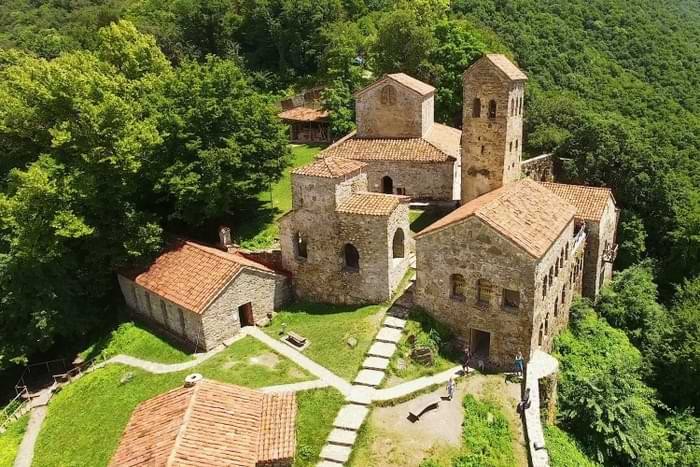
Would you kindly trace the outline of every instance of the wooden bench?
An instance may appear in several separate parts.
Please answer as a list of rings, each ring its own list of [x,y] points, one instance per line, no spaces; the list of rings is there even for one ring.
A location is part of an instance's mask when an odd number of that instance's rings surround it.
[[[291,331],[287,333],[287,340],[294,345],[299,347],[303,347],[307,343],[307,339]]]
[[[417,421],[422,415],[431,410],[438,408],[439,406],[440,399],[434,399],[427,402],[428,403],[422,402],[419,404],[415,404],[409,411],[409,420],[413,422]]]

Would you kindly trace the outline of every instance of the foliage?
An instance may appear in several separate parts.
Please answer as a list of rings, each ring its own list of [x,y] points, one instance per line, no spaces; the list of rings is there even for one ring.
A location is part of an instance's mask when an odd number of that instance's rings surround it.
[[[545,439],[545,443],[552,467],[595,467],[597,464],[588,458],[574,439],[564,431],[553,425],[551,426],[546,426],[544,430]]]
[[[16,455],[24,435],[29,419],[29,415],[25,415],[8,426],[6,431],[0,434],[0,467],[9,467],[13,466]]]
[[[293,466],[303,467],[316,465],[321,451],[332,428],[332,424],[338,412],[344,403],[344,397],[336,389],[322,389],[311,391],[297,392],[297,404],[298,408],[296,425],[297,447]]]

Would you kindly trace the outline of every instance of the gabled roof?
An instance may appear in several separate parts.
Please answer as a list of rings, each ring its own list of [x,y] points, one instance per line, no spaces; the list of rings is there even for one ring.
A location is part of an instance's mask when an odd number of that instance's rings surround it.
[[[419,238],[442,230],[472,217],[478,218],[514,243],[536,259],[542,257],[559,237],[564,229],[574,218],[575,208],[536,182],[526,178],[509,184],[481,196],[465,204],[418,233],[414,238]]]
[[[329,114],[327,110],[321,109],[316,109],[305,107],[298,107],[286,110],[278,114],[278,115],[282,120],[300,122],[324,122],[328,120]]]
[[[353,214],[376,216],[388,216],[394,211],[401,201],[408,198],[400,196],[380,193],[360,192],[352,195],[337,206],[335,211],[340,213]]]
[[[608,188],[554,183],[548,182],[541,182],[541,184],[566,201],[571,204],[576,208],[576,218],[583,220],[600,221],[607,206],[610,199],[614,200],[612,190]]]
[[[267,272],[276,272],[266,266],[237,254],[226,252],[191,241],[179,240],[174,242],[145,270],[127,276],[140,286],[190,311],[200,314],[204,312],[213,299],[217,297],[224,287],[246,267]]]
[[[394,73],[385,75],[381,78],[373,83],[355,92],[354,95],[357,96],[363,94],[373,88],[389,80],[391,80],[400,85],[422,96],[426,96],[434,93],[435,89],[434,87],[430,85],[403,73]]]
[[[169,465],[226,466],[253,467],[259,462],[289,461],[294,456],[296,441],[295,433],[296,401],[294,394],[266,394],[243,387],[203,380],[190,387],[180,387],[143,402],[133,412],[116,451],[110,462],[111,467],[143,466],[158,467]]]
[[[321,152],[318,157],[337,157],[362,161],[382,160],[387,161],[442,162],[458,159],[460,152],[461,131],[447,126],[434,123],[424,138],[359,138],[353,133]]]
[[[514,81],[527,80],[527,75],[504,55],[500,54],[486,54],[466,70],[464,74],[469,73],[469,70],[477,64],[483,61],[488,61],[498,69],[509,79]]]
[[[326,178],[334,178],[345,177],[357,174],[367,165],[363,162],[335,157],[330,157],[326,155],[321,155],[309,164],[298,168],[292,171],[292,174],[299,175],[312,176]]]

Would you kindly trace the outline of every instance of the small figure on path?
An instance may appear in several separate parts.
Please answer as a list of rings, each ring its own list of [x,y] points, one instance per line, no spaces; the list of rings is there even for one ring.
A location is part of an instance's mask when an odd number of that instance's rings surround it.
[[[447,384],[447,388],[448,400],[450,400],[451,401],[454,395],[454,388],[455,384],[453,379],[451,376],[448,380]]]
[[[515,359],[515,369],[518,376],[522,377],[524,373],[524,360],[522,355],[520,351],[518,351],[516,356]]]
[[[467,374],[469,370],[469,365],[471,357],[471,352],[469,348],[470,347],[465,347],[464,352],[462,364],[462,370],[464,374]]]

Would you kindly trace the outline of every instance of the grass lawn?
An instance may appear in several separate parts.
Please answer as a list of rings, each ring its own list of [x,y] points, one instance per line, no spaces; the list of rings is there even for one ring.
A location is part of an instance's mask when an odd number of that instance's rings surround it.
[[[451,350],[447,344],[453,336],[447,328],[429,317],[424,311],[416,308],[411,311],[406,326],[398,345],[397,350],[390,361],[389,372],[394,378],[388,378],[386,382],[397,384],[404,380],[410,380],[444,371],[460,363],[460,353]],[[415,336],[416,346],[426,346],[434,348],[434,358],[432,366],[424,365],[412,360],[410,356],[413,348],[409,343],[409,336]]]
[[[544,430],[546,447],[550,457],[550,462],[552,467],[595,467],[599,465],[586,456],[581,450],[577,443],[569,434],[555,426],[546,426]]]
[[[447,212],[435,209],[428,209],[424,210],[418,209],[411,209],[409,212],[409,218],[410,228],[412,232],[416,233],[422,230],[445,215]]]
[[[12,467],[20,444],[27,426],[29,419],[29,415],[26,415],[10,424],[6,432],[0,434],[0,467]]]
[[[192,369],[176,373],[156,375],[140,370],[120,365],[110,365],[89,374],[67,386],[52,399],[35,451],[34,466],[106,466],[134,408],[142,401],[181,385],[186,375],[195,372],[201,373],[207,378],[254,388],[271,385],[291,383],[311,379],[305,371],[291,362],[275,354],[262,344],[250,337],[245,337],[215,357]]]
[[[191,355],[179,349],[161,337],[154,334],[140,323],[127,322],[122,324],[115,330],[86,349],[80,355],[83,359],[88,360],[101,354],[108,358],[118,354],[124,354],[146,360],[162,363],[178,363],[193,359]]]
[[[297,448],[294,463],[295,467],[316,466],[322,448],[332,428],[332,424],[340,408],[344,403],[344,398],[341,393],[334,389],[322,389],[311,391],[306,391],[297,393],[298,412],[297,417]]]
[[[287,306],[278,313],[269,327],[264,328],[265,332],[276,338],[280,335],[282,325],[286,323],[286,330],[295,332],[310,340],[310,344],[303,352],[308,357],[332,371],[342,378],[351,379],[356,375],[360,368],[366,352],[379,328],[385,307],[380,305],[360,306],[343,306],[308,303],[295,303]],[[357,338],[357,345],[352,349],[346,341],[351,337]]]
[[[271,186],[271,190],[260,194],[259,199],[260,203],[245,221],[239,223],[236,227],[235,234],[240,241],[242,247],[250,249],[268,248],[274,244],[279,234],[277,219],[291,209],[291,170],[308,163],[324,148],[322,146],[294,145],[291,147],[292,155],[291,165],[285,171],[281,179]]]

